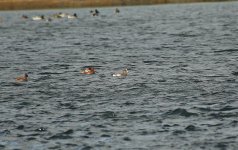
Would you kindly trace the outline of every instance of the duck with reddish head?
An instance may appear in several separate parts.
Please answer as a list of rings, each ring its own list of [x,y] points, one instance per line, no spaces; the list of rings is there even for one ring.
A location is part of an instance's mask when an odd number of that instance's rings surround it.
[[[81,73],[83,74],[92,75],[90,74],[95,74],[96,72],[94,68],[92,67],[88,67],[88,68],[83,69],[85,70],[81,70]]]
[[[28,74],[26,72],[25,74],[16,78],[16,82],[24,82],[28,81]]]

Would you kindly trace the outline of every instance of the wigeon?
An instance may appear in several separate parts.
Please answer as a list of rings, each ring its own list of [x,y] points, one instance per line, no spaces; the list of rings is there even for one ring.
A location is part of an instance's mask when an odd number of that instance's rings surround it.
[[[83,74],[87,74],[90,75],[91,74],[95,74],[95,72],[96,72],[94,68],[90,67],[86,68],[80,72]]]
[[[24,82],[28,81],[28,74],[26,72],[25,74],[16,78],[16,81],[19,82]]]
[[[128,75],[128,71],[129,70],[125,69],[121,71],[113,74],[113,76],[118,77],[124,77]]]

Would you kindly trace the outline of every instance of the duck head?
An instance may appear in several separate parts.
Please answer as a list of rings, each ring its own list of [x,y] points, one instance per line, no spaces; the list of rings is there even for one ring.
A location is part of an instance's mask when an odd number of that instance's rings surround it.
[[[23,75],[27,78],[28,78],[28,74],[26,73]]]

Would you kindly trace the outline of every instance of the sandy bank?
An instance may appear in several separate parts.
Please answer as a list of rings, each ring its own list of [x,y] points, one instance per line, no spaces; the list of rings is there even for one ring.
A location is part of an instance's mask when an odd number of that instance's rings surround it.
[[[31,9],[44,9],[63,8],[72,8],[89,7],[93,7],[112,6],[119,6],[138,5],[150,5],[155,4],[174,3],[179,3],[198,2],[203,2],[222,1],[220,0],[0,0],[0,10],[12,10]],[[225,0],[228,1],[230,0]]]

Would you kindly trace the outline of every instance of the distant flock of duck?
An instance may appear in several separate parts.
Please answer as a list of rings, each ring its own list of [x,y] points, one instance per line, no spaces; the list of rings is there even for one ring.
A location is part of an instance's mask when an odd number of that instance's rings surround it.
[[[60,12],[58,13],[53,15],[47,18],[43,15],[39,16],[35,16],[31,18],[33,20],[35,21],[40,20],[46,20],[51,21],[53,17],[54,18],[64,18],[73,19],[78,18],[77,14],[75,13],[72,15],[65,13]],[[82,74],[91,75],[96,73],[95,69],[93,67],[89,67],[82,70],[79,72]],[[124,69],[122,70],[112,74],[112,76],[117,77],[124,77],[128,75],[128,70],[126,69]],[[16,82],[24,82],[28,81],[28,77],[29,77],[27,73],[26,73],[23,75],[15,78]],[[97,16],[101,13],[96,9],[95,10],[91,10],[90,13],[93,16]],[[31,19],[30,18],[26,15],[22,15],[22,19]],[[120,11],[117,7],[114,12],[115,13],[120,13]],[[1,21],[2,21],[1,17],[0,20]]]
[[[75,12],[73,15],[71,14],[59,12],[60,13],[53,14],[53,15],[46,18],[44,15],[36,16],[31,17],[31,18],[26,15],[22,15],[22,17],[20,18],[25,19],[32,19],[34,21],[43,20],[52,21],[52,19],[58,19],[63,18],[74,19],[78,18],[77,14]],[[99,16],[100,12],[96,9],[94,10],[90,10],[90,14],[93,16]],[[115,13],[117,14],[121,12],[120,11],[117,7],[114,12]]]
[[[81,74],[90,75],[95,74],[96,72],[94,68],[93,67],[89,67],[87,68],[86,68],[80,71]],[[128,68],[124,69],[120,71],[113,73],[112,76],[117,77],[126,77],[128,74],[128,69],[126,69]],[[26,72],[24,75],[17,77],[16,78],[16,82],[24,82],[28,81],[28,75]]]

